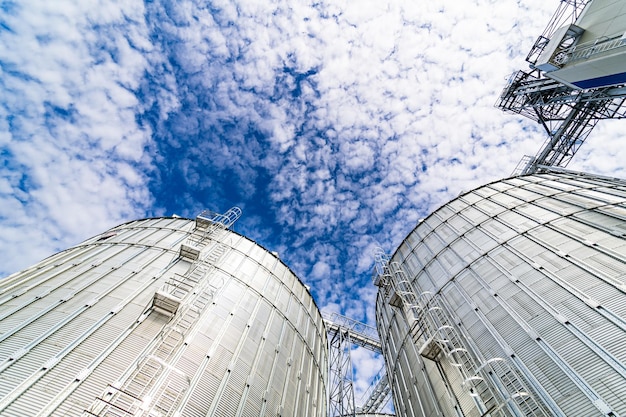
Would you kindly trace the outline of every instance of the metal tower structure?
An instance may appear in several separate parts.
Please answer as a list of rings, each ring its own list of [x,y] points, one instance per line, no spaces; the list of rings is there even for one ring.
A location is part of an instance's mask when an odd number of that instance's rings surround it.
[[[595,0],[562,0],[544,32],[537,40],[526,58],[531,70],[513,72],[496,105],[504,111],[522,115],[538,122],[548,134],[548,138],[536,156],[524,156],[513,175],[533,173],[543,166],[565,167],[585,141],[598,121],[605,119],[618,119],[626,117],[626,84],[623,76],[625,70],[622,61],[602,62],[608,56],[613,59],[626,51],[626,39],[622,32],[612,36],[602,36],[591,41],[583,38],[585,30],[578,25],[584,16],[585,8]],[[598,77],[590,80],[574,80],[566,81],[560,73],[567,69],[569,77],[574,70],[581,74],[587,72],[590,65],[599,68],[610,65],[620,67],[612,70],[615,75]]]
[[[381,354],[381,346],[376,328],[335,313],[322,313],[327,329],[329,345],[329,392],[329,417],[354,416],[358,413],[375,413],[386,405],[390,397],[390,388],[384,366],[374,379],[372,384],[365,394],[362,406],[356,407],[355,405],[351,351],[354,346],[359,346]]]

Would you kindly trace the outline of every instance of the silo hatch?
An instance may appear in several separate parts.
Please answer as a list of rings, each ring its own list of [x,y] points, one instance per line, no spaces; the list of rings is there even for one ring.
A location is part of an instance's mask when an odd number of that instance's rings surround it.
[[[201,249],[195,246],[184,243],[180,245],[180,255],[181,257],[189,259],[193,261],[198,259]]]
[[[441,350],[439,344],[435,341],[434,337],[431,336],[422,346],[419,351],[420,355],[428,359],[433,360],[438,356]]]
[[[180,305],[181,300],[178,298],[168,293],[158,290],[157,290],[154,295],[152,302],[152,308],[158,312],[166,315],[173,316],[176,312]]]

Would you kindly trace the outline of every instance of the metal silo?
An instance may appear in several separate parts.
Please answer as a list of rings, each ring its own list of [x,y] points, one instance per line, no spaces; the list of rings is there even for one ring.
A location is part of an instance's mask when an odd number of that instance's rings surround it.
[[[178,218],[157,218],[134,221],[117,227],[0,281],[0,416],[326,416],[327,344],[322,316],[305,286],[277,257],[250,240],[228,229],[240,213],[236,208],[223,215],[204,213],[193,220]]]
[[[489,184],[462,195],[439,209],[417,225],[390,258],[379,253],[378,275],[377,324],[398,416],[505,416],[609,416],[626,415],[626,195],[626,181],[552,169],[536,174],[511,178]]]

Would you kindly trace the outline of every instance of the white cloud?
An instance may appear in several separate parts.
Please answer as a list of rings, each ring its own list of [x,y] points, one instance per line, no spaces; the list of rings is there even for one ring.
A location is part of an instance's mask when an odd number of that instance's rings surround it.
[[[378,354],[362,347],[357,347],[351,350],[351,358],[355,373],[354,388],[355,400],[357,407],[362,404],[367,399],[367,395],[365,395],[370,385],[370,381],[380,372],[384,364],[383,358]]]
[[[136,41],[140,39],[142,10],[137,4],[111,3],[100,5],[97,16],[90,13],[94,5],[87,2],[33,2],[19,2],[3,17],[7,28],[0,35],[3,75],[0,114],[5,129],[0,146],[8,162],[0,169],[4,186],[0,198],[2,217],[10,220],[0,222],[1,235],[7,240],[0,241],[0,252],[7,255],[2,265],[2,273],[11,272],[57,250],[100,232],[106,227],[142,214],[151,202],[145,175],[150,163],[143,154],[151,133],[135,122],[138,100],[130,89],[137,87],[146,65],[142,54],[130,46],[123,32],[114,30],[115,25],[123,25]],[[104,51],[101,43],[109,43],[115,56]],[[94,27],[99,25],[109,31],[94,33]],[[42,242],[34,249],[32,241]]]
[[[311,4],[252,1],[68,1],[19,1],[2,17],[10,29],[0,32],[0,151],[8,162],[0,168],[0,255],[10,261],[1,265],[5,274],[117,223],[163,210],[171,203],[180,215],[191,215],[209,201],[219,210],[230,201],[245,206],[240,228],[278,252],[313,289],[319,303],[373,324],[374,289],[369,282],[374,246],[379,243],[391,253],[421,217],[460,193],[510,174],[522,155],[536,153],[546,137],[539,126],[518,116],[503,113],[493,107],[511,71],[526,67],[524,57],[557,6],[557,1],[480,0],[473,2],[432,1],[418,4],[399,0],[324,1]],[[624,177],[621,123],[600,122],[570,167]],[[175,203],[160,201],[159,188],[180,192],[169,197]],[[170,178],[187,183],[171,185]]]

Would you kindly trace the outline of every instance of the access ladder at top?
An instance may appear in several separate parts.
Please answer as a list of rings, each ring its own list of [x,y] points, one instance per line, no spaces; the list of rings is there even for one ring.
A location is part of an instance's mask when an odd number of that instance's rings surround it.
[[[190,384],[190,377],[176,367],[177,362],[183,355],[187,345],[184,341],[193,336],[207,307],[224,284],[224,278],[212,273],[216,265],[229,248],[224,242],[224,229],[232,224],[240,214],[240,210],[236,208],[228,211],[233,215],[219,215],[213,216],[220,222],[211,220],[207,223],[206,219],[199,216],[196,220],[196,227],[187,242],[192,242],[197,250],[197,254],[184,275],[175,275],[155,293],[151,308],[156,312],[170,316],[170,320],[157,337],[146,348],[142,354],[117,382],[111,383],[102,395],[96,399],[90,408],[83,413],[87,416],[133,417],[163,417],[175,415],[181,406],[181,402]]]
[[[447,360],[452,367],[457,369],[463,382],[463,386],[476,403],[482,413],[488,413],[493,416],[516,416],[537,417],[550,415],[537,403],[529,389],[506,358],[492,358],[481,362],[477,355],[469,349],[455,323],[461,320],[455,320],[439,295],[421,290],[416,282],[409,279],[399,263],[391,261],[384,252],[380,251],[376,254],[378,276],[375,278],[379,285],[391,287],[390,304],[404,310],[407,318],[411,321],[409,324],[412,337],[422,356],[433,361]]]

